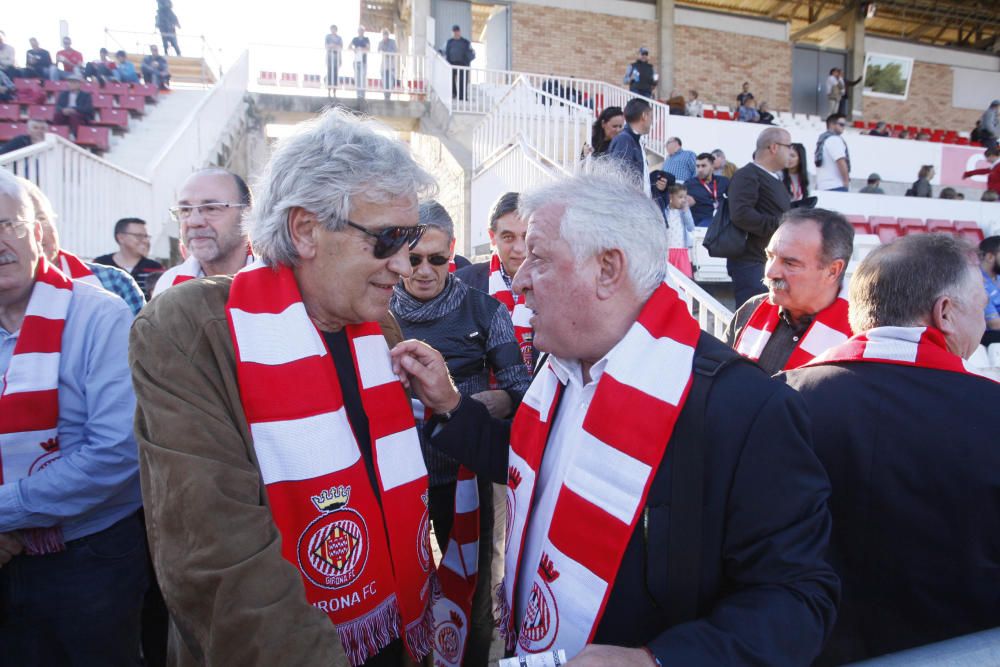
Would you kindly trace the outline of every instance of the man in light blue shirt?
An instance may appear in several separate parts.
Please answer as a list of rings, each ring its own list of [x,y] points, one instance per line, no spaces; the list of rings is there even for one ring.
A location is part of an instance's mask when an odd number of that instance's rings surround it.
[[[683,183],[694,177],[696,173],[696,156],[694,152],[682,148],[682,140],[678,137],[671,137],[667,139],[666,148],[668,155],[661,169],[666,172],[674,175],[677,183]]]
[[[0,646],[9,664],[138,664],[139,614],[148,582],[145,537],[138,513],[140,506],[136,443],[131,429],[135,403],[127,362],[127,336],[133,315],[122,299],[91,285],[74,280],[62,331],[57,373],[58,414],[57,427],[58,455],[24,476],[2,480],[0,489]],[[28,339],[18,348],[29,303],[38,285],[42,233],[24,182],[0,170],[0,366],[4,393],[15,380],[7,375],[16,349],[19,356],[37,349],[40,341]],[[61,551],[39,555],[24,554],[25,530],[55,527],[61,529]],[[0,433],[1,454],[10,434]],[[19,403],[32,412],[31,396]],[[0,393],[0,411],[10,401]]]

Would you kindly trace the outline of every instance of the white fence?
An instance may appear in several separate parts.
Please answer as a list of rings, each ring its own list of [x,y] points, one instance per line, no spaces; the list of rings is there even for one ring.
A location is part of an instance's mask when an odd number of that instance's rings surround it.
[[[56,214],[62,245],[83,257],[92,258],[114,248],[113,231],[114,222],[121,217],[137,217],[150,221],[150,233],[155,235],[158,230],[152,215],[151,184],[149,180],[126,171],[54,134],[48,134],[43,142],[0,156],[0,166],[37,184],[51,201]]]
[[[518,139],[524,142],[544,160],[558,166],[564,173],[572,173],[580,157],[591,123],[591,117],[588,109],[532,87],[523,78],[518,78],[497,102],[473,133],[473,167],[478,170],[492,156],[505,149]]]

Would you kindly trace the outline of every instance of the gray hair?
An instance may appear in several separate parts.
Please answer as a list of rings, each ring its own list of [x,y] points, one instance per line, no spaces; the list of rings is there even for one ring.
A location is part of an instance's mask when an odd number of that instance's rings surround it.
[[[390,131],[379,123],[357,117],[342,109],[332,109],[312,120],[300,123],[295,133],[280,142],[256,184],[257,203],[246,223],[246,231],[257,254],[271,264],[295,265],[300,259],[291,238],[288,222],[289,212],[296,206],[316,215],[323,226],[333,232],[344,228],[355,199],[372,203],[384,203],[400,197],[413,197],[415,207],[418,197],[435,195],[437,185],[432,176],[416,163],[404,143],[384,135]]]
[[[28,181],[16,176],[5,169],[0,169],[0,195],[4,195],[9,197],[19,203],[18,212],[33,226],[36,221],[36,214],[35,207],[28,190],[25,185]]]
[[[419,224],[439,229],[446,234],[450,242],[454,237],[454,224],[452,219],[447,210],[440,203],[435,200],[429,200],[421,203],[418,208]]]
[[[849,291],[849,319],[852,330],[858,333],[882,326],[917,326],[929,317],[937,300],[946,295],[963,302],[970,289],[983,289],[973,269],[978,263],[976,251],[969,243],[946,234],[922,234],[904,237],[875,249],[860,263],[851,280]]]
[[[649,196],[645,195],[636,177],[618,161],[613,159],[599,159],[591,162],[585,172],[539,186],[521,195],[518,215],[526,219],[545,206],[554,204],[565,205],[559,235],[568,242],[578,263],[606,250],[619,249],[624,253],[629,280],[643,301],[664,281],[667,271],[668,237],[662,213]]]
[[[831,210],[820,208],[807,209],[801,208],[788,210],[781,218],[779,224],[800,224],[807,221],[812,221],[819,226],[822,240],[820,260],[825,267],[834,261],[840,259],[845,262],[845,269],[853,253],[853,243],[855,235],[855,230],[842,214]]]

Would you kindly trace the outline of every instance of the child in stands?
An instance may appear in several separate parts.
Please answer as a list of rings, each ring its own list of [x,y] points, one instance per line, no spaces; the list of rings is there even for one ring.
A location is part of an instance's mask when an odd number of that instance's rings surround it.
[[[693,247],[693,234],[695,227],[692,215],[690,211],[686,187],[682,184],[676,184],[668,186],[669,202],[665,215],[668,230],[668,238],[669,248],[668,261],[683,272],[689,278],[693,278],[693,269],[690,259],[689,249]]]

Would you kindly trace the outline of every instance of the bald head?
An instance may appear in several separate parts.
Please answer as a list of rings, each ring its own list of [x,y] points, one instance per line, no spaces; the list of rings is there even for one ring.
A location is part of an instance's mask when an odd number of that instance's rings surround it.
[[[754,160],[771,172],[776,172],[782,169],[787,168],[791,154],[791,138],[789,133],[782,128],[772,127],[765,130],[758,136]]]

